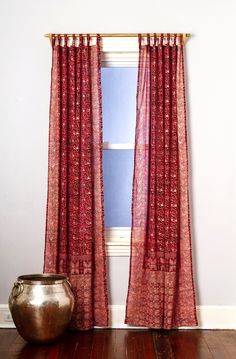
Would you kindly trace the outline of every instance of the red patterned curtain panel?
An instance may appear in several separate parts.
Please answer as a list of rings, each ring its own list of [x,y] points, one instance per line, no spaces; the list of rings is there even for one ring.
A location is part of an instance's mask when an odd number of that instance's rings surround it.
[[[168,329],[181,326],[192,326],[197,325],[192,268],[188,190],[188,171],[184,74],[183,40],[169,37],[163,43],[163,36],[158,41],[155,37],[151,39],[147,35],[147,45],[143,45],[140,36],[139,65],[137,99],[137,112],[133,190],[131,252],[129,287],[127,300],[126,323],[132,325]]]
[[[72,44],[68,44],[69,38],[54,37],[52,45],[53,49],[50,114],[49,153],[49,169],[47,215],[44,272],[63,273],[69,277],[76,300],[75,310],[72,320],[72,327],[79,329],[87,329],[95,326],[108,326],[108,311],[107,288],[105,258],[103,197],[102,162],[102,132],[100,54],[99,37],[98,35],[96,45],[91,46],[89,36],[85,40],[81,35],[79,39],[73,38]]]

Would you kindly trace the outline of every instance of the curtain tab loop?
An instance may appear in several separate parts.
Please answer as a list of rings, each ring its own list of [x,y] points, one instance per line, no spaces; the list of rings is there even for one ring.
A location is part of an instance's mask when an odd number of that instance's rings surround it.
[[[147,45],[150,46],[150,34],[147,34]]]
[[[97,34],[96,40],[98,48],[99,49],[100,49],[101,42],[101,38],[100,34]],[[99,51],[100,51],[101,50],[99,50]]]
[[[157,41],[157,37],[155,32],[154,34],[154,46],[156,46]]]
[[[87,46],[91,45],[90,44],[90,40],[91,38],[89,34],[87,34]]]
[[[161,35],[160,42],[161,47],[163,44],[163,32]]]
[[[170,45],[170,35],[171,34],[167,33],[167,45]]]
[[[176,43],[177,34],[174,34],[174,45],[175,47]]]
[[[64,37],[64,47],[67,47],[67,44],[68,40],[67,42],[68,38],[66,34]]]
[[[52,48],[54,47],[56,40],[55,42],[56,38],[54,35],[51,35],[50,38],[50,40]]]
[[[59,34],[57,37],[57,42],[60,47],[61,45],[61,40],[62,38]]]
[[[79,45],[81,45],[82,47],[83,43],[83,36],[81,34],[79,37]]]
[[[75,42],[76,38],[75,39],[75,34],[73,34],[72,39],[72,46],[75,46]]]
[[[139,48],[141,48],[141,44],[142,40],[141,34],[138,34]]]

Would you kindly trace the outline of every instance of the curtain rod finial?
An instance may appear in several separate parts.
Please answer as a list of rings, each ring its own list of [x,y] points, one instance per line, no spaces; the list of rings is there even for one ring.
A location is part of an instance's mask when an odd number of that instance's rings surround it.
[[[53,36],[50,32],[49,37],[49,38],[51,46],[52,46],[52,38]]]

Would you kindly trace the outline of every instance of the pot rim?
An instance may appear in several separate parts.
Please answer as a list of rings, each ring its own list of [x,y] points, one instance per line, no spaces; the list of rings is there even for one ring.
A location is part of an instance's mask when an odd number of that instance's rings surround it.
[[[24,283],[25,284],[39,284],[43,285],[56,284],[60,284],[64,282],[68,282],[67,277],[61,274],[49,273],[46,273],[42,274],[33,274],[21,275],[16,279],[19,281]]]

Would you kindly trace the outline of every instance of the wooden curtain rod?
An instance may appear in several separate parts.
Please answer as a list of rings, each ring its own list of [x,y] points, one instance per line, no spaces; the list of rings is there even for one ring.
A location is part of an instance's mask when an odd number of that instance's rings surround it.
[[[102,37],[138,37],[139,35],[138,33],[101,33],[103,34],[98,34]],[[74,37],[72,36],[78,37],[82,35],[84,37],[86,37],[88,35],[91,37],[95,37],[98,35],[96,34],[64,34],[56,33],[58,34],[49,33],[51,34],[46,34],[43,36],[50,38],[50,39],[54,36],[59,36],[59,35],[63,37],[65,36],[70,37]],[[150,36],[154,36],[154,34],[158,37],[164,36],[164,37],[168,36],[172,36],[176,35],[178,37],[183,36],[184,38],[189,37],[192,35],[189,33],[155,33],[150,33]],[[140,35],[143,36],[147,36],[147,33],[141,33]]]

